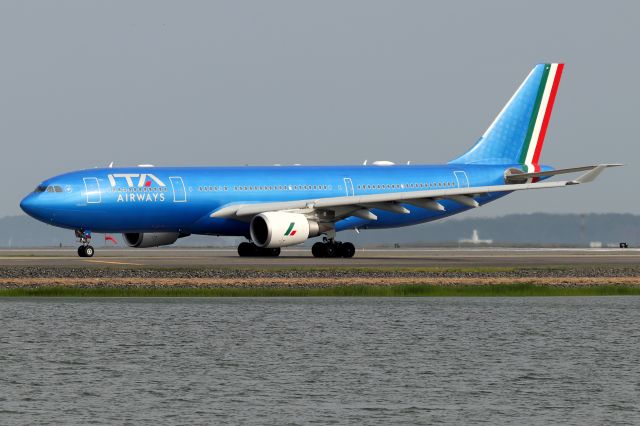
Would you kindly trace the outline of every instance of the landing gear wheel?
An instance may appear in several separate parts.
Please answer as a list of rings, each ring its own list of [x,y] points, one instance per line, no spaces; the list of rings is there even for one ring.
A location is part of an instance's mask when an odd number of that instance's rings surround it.
[[[261,248],[252,243],[244,242],[238,245],[238,252],[239,256],[244,257],[278,257],[281,252],[281,248]]]
[[[354,256],[355,252],[355,247],[352,243],[348,242],[343,243],[334,241],[327,241],[323,242],[319,242],[315,243],[312,247],[312,255],[317,258],[326,258],[337,257],[350,258]]]
[[[312,255],[315,257],[324,257],[324,246],[325,244],[321,242],[316,242],[312,247]]]
[[[331,258],[332,257],[336,257],[337,252],[337,248],[335,244],[327,243],[324,244],[323,252],[324,256],[322,257],[327,257]]]
[[[244,242],[239,244],[238,248],[238,252],[239,256],[243,257],[256,256],[257,254],[257,248],[254,244],[246,242]]]
[[[340,249],[340,255],[344,258],[351,258],[354,256],[355,252],[355,247],[352,243],[348,242],[346,242],[341,244]]]
[[[266,249],[268,252],[267,256],[276,257],[280,256],[281,250],[280,248],[272,248],[270,249]]]
[[[93,257],[93,256],[95,252],[94,248],[90,245],[85,245],[87,246],[82,246],[78,247],[77,252],[80,258],[81,257]]]

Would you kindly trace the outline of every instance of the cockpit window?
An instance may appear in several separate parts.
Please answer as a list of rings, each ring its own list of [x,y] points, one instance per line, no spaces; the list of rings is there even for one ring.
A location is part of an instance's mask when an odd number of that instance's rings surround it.
[[[37,193],[47,192],[50,193],[60,193],[64,192],[63,188],[61,186],[57,185],[50,185],[46,186],[44,185],[40,185],[35,188],[34,192]]]

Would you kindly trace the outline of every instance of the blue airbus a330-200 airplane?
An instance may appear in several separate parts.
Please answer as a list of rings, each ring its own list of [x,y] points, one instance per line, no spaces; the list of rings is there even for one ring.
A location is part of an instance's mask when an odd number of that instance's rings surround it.
[[[468,152],[444,165],[395,165],[389,162],[377,162],[363,166],[173,167],[97,168],[66,173],[46,180],[21,201],[21,208],[32,217],[49,224],[74,230],[81,243],[77,253],[84,257],[92,257],[95,249],[90,245],[91,233],[122,233],[128,246],[140,248],[168,245],[191,234],[242,236],[250,240],[239,245],[239,256],[279,256],[280,248],[305,242],[309,238],[324,235],[324,240],[313,245],[312,252],[315,257],[352,257],[356,250],[352,243],[335,241],[336,232],[349,229],[390,228],[417,224],[447,217],[498,199],[513,191],[561,187],[593,181],[605,168],[616,164],[604,164],[556,170],[538,163],[564,64],[536,65],[486,131]],[[573,180],[539,182],[554,175],[574,172],[585,172]]]

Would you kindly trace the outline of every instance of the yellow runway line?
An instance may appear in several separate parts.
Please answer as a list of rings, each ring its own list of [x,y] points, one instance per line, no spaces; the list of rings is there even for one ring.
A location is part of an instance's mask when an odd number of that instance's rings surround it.
[[[137,263],[120,262],[112,261],[91,260],[88,259],[80,259],[86,262],[97,263],[111,264],[120,265],[142,266],[144,266],[143,264]]]
[[[5,257],[0,257],[0,260],[7,260],[18,261],[22,260],[24,261],[41,260],[52,260],[67,259],[67,257],[65,256],[51,257],[14,257],[9,256]]]

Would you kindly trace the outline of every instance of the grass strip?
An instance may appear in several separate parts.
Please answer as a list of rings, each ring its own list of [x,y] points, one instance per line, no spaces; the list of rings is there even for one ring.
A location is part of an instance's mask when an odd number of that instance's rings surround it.
[[[560,296],[617,296],[640,295],[640,286],[614,285],[572,286],[545,286],[530,284],[502,284],[500,285],[468,285],[452,286],[430,285],[359,286],[343,286],[316,288],[231,288],[156,287],[79,287],[49,286],[0,289],[0,297],[537,297]]]

